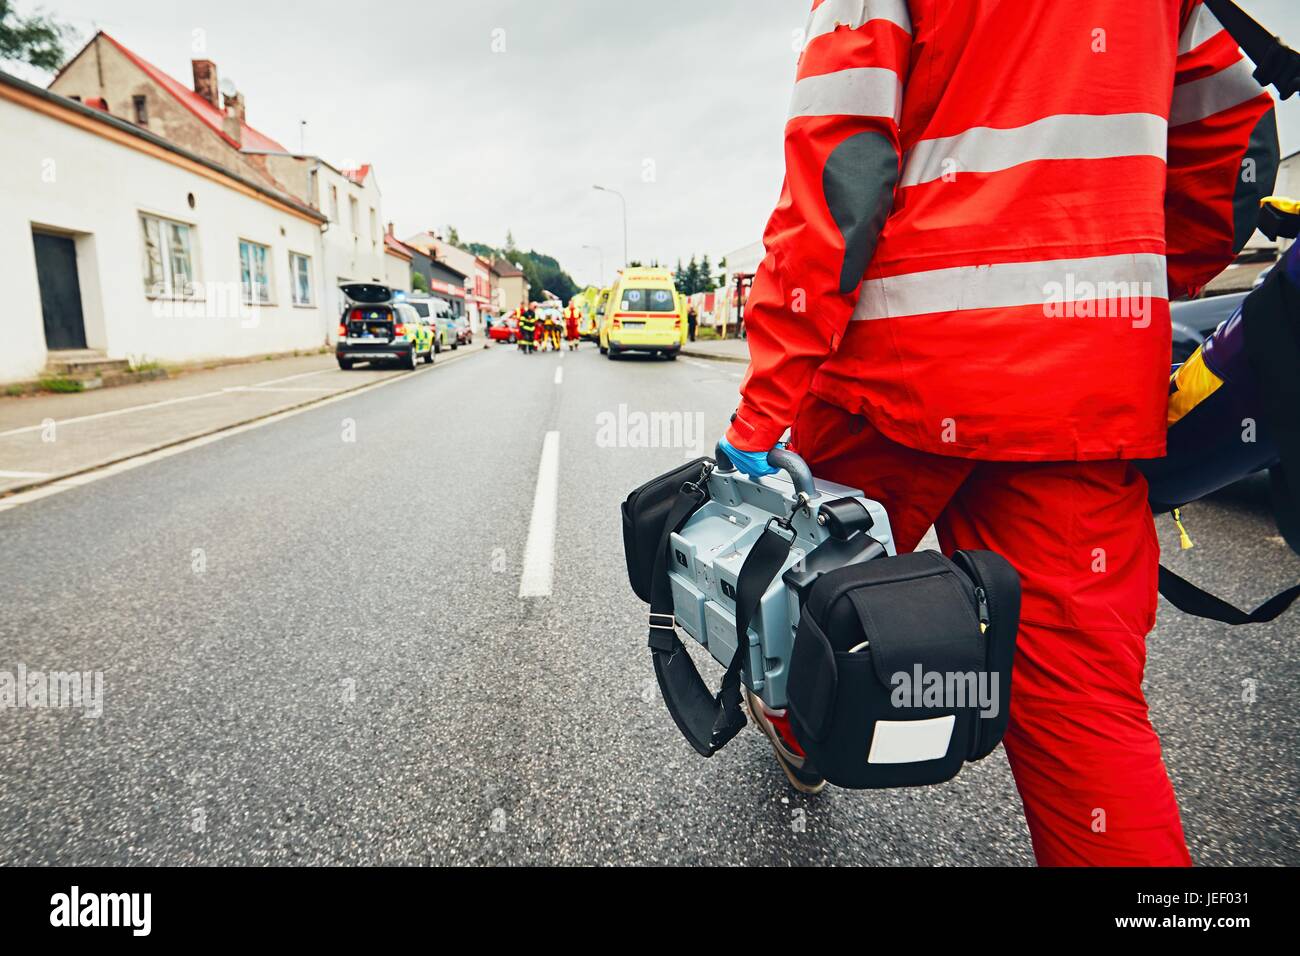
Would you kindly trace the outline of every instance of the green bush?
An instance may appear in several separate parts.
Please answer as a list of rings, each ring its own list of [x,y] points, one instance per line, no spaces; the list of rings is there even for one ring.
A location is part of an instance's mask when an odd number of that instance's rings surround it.
[[[39,382],[39,386],[42,391],[57,393],[78,393],[84,391],[84,383],[79,380],[63,377],[42,378]]]

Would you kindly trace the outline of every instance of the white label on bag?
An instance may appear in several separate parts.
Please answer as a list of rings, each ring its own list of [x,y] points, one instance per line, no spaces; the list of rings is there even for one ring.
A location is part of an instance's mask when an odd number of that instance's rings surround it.
[[[895,764],[919,762],[943,758],[948,752],[956,721],[955,714],[944,717],[910,721],[876,721],[868,760],[869,764]]]

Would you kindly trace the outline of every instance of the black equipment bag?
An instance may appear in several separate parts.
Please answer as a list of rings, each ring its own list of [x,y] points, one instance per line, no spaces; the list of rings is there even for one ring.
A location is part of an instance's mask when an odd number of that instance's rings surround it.
[[[811,588],[804,604],[790,664],[788,691],[793,728],[818,772],[840,787],[867,788],[925,785],[951,779],[965,762],[984,758],[1000,743],[1008,721],[1012,666],[1020,609],[1020,581],[1007,561],[990,552],[958,552],[952,560],[931,552],[881,558],[828,571]],[[697,752],[708,758],[728,743],[748,722],[742,707],[742,666],[749,624],[765,592],[787,560],[793,542],[787,524],[775,516],[750,550],[738,576],[736,601],[737,649],[716,695],[707,687],[677,634],[669,576],[669,541],[708,500],[707,480],[715,465],[711,459],[695,460],[653,480],[632,493],[621,506],[625,553],[632,590],[650,606],[648,641],[660,690],[675,724]],[[922,675],[951,675],[965,696],[935,705],[922,694],[921,706],[895,706],[891,681],[897,672],[915,676],[918,666]],[[900,760],[934,746],[942,736],[942,752],[926,760]]]
[[[814,586],[803,610],[790,666],[788,689],[792,729],[816,771],[836,786],[859,789],[928,785],[952,779],[965,762],[983,759],[1000,743],[1008,723],[1013,659],[1020,614],[1020,580],[1007,560],[986,551],[963,551],[950,559],[933,552],[918,552],[842,568],[824,575]]]

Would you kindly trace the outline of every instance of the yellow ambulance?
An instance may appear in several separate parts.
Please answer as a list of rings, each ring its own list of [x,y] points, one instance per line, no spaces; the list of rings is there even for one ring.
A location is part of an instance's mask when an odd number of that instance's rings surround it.
[[[611,290],[600,320],[599,350],[612,360],[627,352],[645,352],[676,359],[687,336],[684,316],[680,309],[680,299],[675,288],[671,271],[667,269],[638,267],[624,270]]]

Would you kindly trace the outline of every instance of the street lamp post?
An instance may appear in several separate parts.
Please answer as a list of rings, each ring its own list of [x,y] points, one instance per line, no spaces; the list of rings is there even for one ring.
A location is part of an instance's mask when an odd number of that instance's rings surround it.
[[[617,196],[622,201],[623,219],[624,247],[624,267],[627,268],[629,262],[628,247],[628,233],[627,204],[624,195],[619,191],[599,185],[592,185],[595,190],[611,193]]]
[[[604,277],[604,269],[603,248],[592,245],[582,245],[583,250],[592,250],[597,252],[599,260],[599,282],[601,287],[603,287]]]

